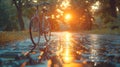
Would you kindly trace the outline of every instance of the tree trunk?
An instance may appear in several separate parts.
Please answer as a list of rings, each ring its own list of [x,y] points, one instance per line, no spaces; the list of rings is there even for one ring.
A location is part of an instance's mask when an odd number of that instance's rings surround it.
[[[17,4],[17,0],[12,0],[16,7],[17,11],[19,24],[20,26],[20,30],[24,30],[25,29],[23,20],[22,15],[22,2],[23,1],[19,0]]]
[[[22,16],[22,9],[20,8],[17,9],[18,15],[18,19],[21,31],[22,30],[26,29],[24,27],[24,22]]]
[[[111,14],[111,16],[116,18],[117,17],[116,4],[116,0],[109,0],[110,8],[111,12],[110,10]]]

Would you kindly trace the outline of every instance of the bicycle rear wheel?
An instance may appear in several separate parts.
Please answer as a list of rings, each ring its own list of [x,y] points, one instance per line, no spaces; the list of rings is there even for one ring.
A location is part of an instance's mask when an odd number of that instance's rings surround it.
[[[51,27],[50,22],[47,21],[49,20],[45,19],[44,30],[44,36],[47,43],[51,38]]]
[[[30,38],[32,42],[35,46],[39,44],[40,38],[40,22],[39,17],[36,17],[36,16],[32,18],[30,22],[29,29],[30,34]]]

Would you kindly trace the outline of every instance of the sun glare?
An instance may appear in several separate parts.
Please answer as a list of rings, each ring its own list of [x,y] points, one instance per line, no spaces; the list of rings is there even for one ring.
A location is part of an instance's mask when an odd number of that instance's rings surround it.
[[[56,4],[57,9],[56,10],[59,15],[63,18],[66,20],[64,21],[68,21],[71,17],[71,15],[70,14],[64,15],[65,11],[68,10],[71,5],[70,4],[71,0],[57,0],[58,4],[57,6]],[[58,17],[58,16],[57,15],[57,17]]]
[[[72,18],[71,14],[65,14],[65,20],[70,20]]]

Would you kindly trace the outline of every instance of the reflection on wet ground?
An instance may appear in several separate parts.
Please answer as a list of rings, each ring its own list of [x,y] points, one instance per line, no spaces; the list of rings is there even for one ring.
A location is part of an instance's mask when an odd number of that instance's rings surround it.
[[[39,47],[32,53],[31,54],[29,57],[25,57],[24,54],[31,49],[32,45],[32,43],[29,39],[21,42],[17,42],[13,44],[9,44],[0,47],[0,66],[3,67],[10,67],[8,66],[15,67],[48,67],[52,66],[50,67],[120,67],[120,35],[104,35],[86,34],[70,33],[68,32],[62,32],[58,33],[54,33],[51,39],[53,39],[48,43],[50,44],[49,49],[52,52],[51,57],[49,61],[45,61],[41,63],[39,62],[38,57],[39,56],[41,52],[39,51]],[[40,44],[44,44],[44,42]]]

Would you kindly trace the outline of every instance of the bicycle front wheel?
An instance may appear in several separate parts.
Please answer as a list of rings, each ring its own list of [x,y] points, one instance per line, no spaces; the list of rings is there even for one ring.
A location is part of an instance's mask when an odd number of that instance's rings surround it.
[[[51,38],[51,28],[50,21],[49,23],[46,19],[45,21],[44,32],[44,36],[47,43]]]
[[[31,22],[30,20],[29,30],[30,34],[30,38],[32,42],[35,46],[39,44],[40,38],[40,22],[39,17],[32,17]]]

